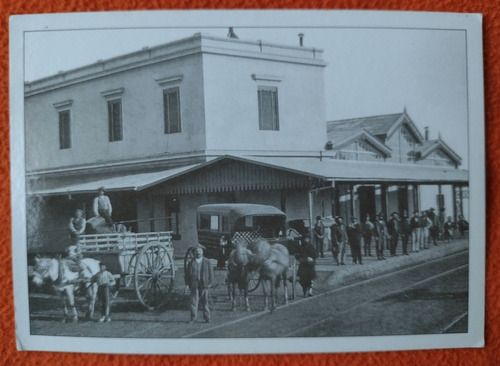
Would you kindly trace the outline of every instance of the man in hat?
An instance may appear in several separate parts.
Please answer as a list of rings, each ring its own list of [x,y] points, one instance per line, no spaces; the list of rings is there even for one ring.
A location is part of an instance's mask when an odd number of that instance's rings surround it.
[[[427,215],[429,226],[429,244],[432,240],[432,242],[436,247],[437,245],[437,241],[439,232],[439,228],[437,224],[437,216],[433,207],[432,207],[427,211]]]
[[[203,256],[205,248],[204,246],[198,243],[195,247],[195,256],[187,265],[185,275],[186,291],[190,290],[190,323],[193,323],[197,317],[199,301],[201,302],[205,322],[210,323],[210,314],[208,298],[208,292],[214,277],[212,266],[209,260]]]
[[[415,210],[414,214],[410,220],[410,224],[412,240],[412,252],[419,252],[421,248],[422,240],[422,236],[421,219],[418,210]]]
[[[111,217],[112,213],[112,206],[109,197],[105,193],[105,188],[101,186],[98,190],[98,196],[94,198],[93,204],[93,208],[94,216],[102,216],[105,220],[107,225],[112,226],[113,222]]]
[[[391,256],[396,256],[396,250],[401,230],[400,229],[400,222],[399,215],[397,212],[393,212],[392,214],[391,212],[391,218],[388,220],[387,225],[388,232],[389,236],[390,246],[390,252]]]
[[[384,246],[386,242],[388,237],[387,226],[382,213],[377,213],[377,219],[375,222],[376,248],[377,260],[386,260],[383,254]]]
[[[335,223],[332,227],[332,252],[334,259],[338,265],[345,265],[344,261],[346,245],[348,240],[346,228],[344,223],[342,217],[338,216],[335,219]]]
[[[402,251],[403,255],[409,255],[408,252],[408,248],[407,250],[409,238],[412,234],[412,230],[410,226],[409,219],[407,214],[406,211],[403,213],[403,217],[400,222],[401,235],[402,247]]]
[[[429,222],[427,214],[427,212],[422,210],[420,218],[421,228],[421,239],[422,245],[424,249],[428,249],[429,241]]]
[[[362,229],[356,217],[351,217],[351,222],[347,229],[347,233],[349,242],[351,249],[351,253],[354,265],[358,263],[362,266],[361,245],[362,234]]]
[[[85,232],[86,225],[86,221],[84,217],[83,216],[83,210],[79,209],[76,209],[74,215],[75,216],[71,218],[69,222],[69,232],[71,240],[71,245],[77,245],[79,241],[79,236]]]
[[[311,245],[310,239],[306,237],[301,241],[296,253],[295,256],[299,263],[297,274],[299,278],[299,282],[303,289],[303,293],[304,297],[309,296],[313,296],[313,282],[316,277],[316,273],[315,266],[317,255],[316,250],[312,244]]]
[[[321,256],[321,258],[324,258],[323,245],[324,230],[324,226],[321,220],[321,216],[317,216],[313,231],[314,235],[314,239],[316,251],[317,256]]]

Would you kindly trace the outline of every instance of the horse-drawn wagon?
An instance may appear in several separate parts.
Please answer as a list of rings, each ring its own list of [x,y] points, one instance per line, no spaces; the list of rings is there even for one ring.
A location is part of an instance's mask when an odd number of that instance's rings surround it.
[[[173,287],[175,272],[175,267],[173,259],[172,232],[148,232],[144,233],[116,232],[117,233],[93,234],[80,235],[80,245],[83,256],[89,258],[93,258],[106,263],[108,271],[119,278],[117,289],[123,285],[127,288],[135,290],[138,299],[144,307],[150,310],[160,309],[167,300],[167,296]]]
[[[205,257],[217,260],[217,268],[225,268],[232,251],[239,244],[249,244],[253,241],[263,239],[272,245],[280,244],[286,247],[292,259],[290,263],[292,284],[292,299],[295,295],[296,264],[294,255],[296,251],[297,242],[285,237],[286,215],[280,210],[270,205],[226,203],[222,204],[211,204],[200,206],[197,211],[197,226],[198,242],[206,247]],[[250,273],[248,284],[248,291],[252,292],[259,286],[261,279],[258,273]],[[186,252],[184,260],[184,268],[194,256],[194,250],[191,246]]]

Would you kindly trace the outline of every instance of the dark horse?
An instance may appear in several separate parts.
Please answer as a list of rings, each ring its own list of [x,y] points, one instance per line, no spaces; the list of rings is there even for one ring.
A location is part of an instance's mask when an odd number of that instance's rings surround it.
[[[271,301],[271,313],[276,309],[276,304],[277,290],[281,281],[283,281],[284,291],[284,303],[288,304],[287,281],[287,273],[289,262],[289,253],[286,247],[280,244],[270,244],[262,238],[249,243],[248,245],[239,243],[231,253],[228,263],[228,283],[230,295],[232,302],[232,309],[235,310],[235,288],[237,283],[240,290],[244,293],[246,311],[250,310],[248,299],[248,286],[251,273],[256,272],[259,274],[264,293],[264,310],[268,310],[268,295],[267,286],[269,286]]]

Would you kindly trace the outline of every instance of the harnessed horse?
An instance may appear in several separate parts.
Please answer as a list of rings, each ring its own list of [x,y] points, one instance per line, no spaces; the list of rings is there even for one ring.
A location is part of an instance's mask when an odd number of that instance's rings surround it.
[[[99,261],[91,258],[85,258],[81,259],[81,266],[82,270],[72,271],[69,259],[43,258],[35,258],[35,264],[32,283],[39,287],[46,281],[50,281],[55,291],[63,301],[63,305],[64,317],[63,322],[67,322],[71,318],[69,317],[68,306],[72,313],[71,321],[78,322],[78,313],[75,304],[75,287],[84,284],[86,289],[86,294],[89,301],[86,315],[87,319],[92,319],[93,315],[97,292],[97,284],[92,282],[92,277],[99,272]]]
[[[269,284],[271,301],[271,313],[276,309],[277,290],[282,279],[284,288],[284,303],[288,304],[287,281],[287,273],[289,262],[289,253],[286,247],[280,244],[270,244],[266,241],[261,239],[252,242],[246,246],[238,243],[232,252],[228,264],[228,284],[230,289],[232,289],[232,309],[235,310],[235,287],[237,283],[240,289],[244,292],[246,311],[250,310],[248,299],[248,292],[249,274],[253,271],[259,272],[264,294],[264,310],[268,310],[268,301],[267,284]]]

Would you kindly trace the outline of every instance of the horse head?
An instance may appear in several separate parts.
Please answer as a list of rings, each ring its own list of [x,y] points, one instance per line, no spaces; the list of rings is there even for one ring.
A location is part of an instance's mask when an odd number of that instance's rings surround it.
[[[58,267],[57,260],[49,258],[35,258],[35,264],[33,272],[33,281],[32,279],[33,284],[37,286],[41,286],[45,281],[45,280],[49,279],[55,282],[58,276]]]

